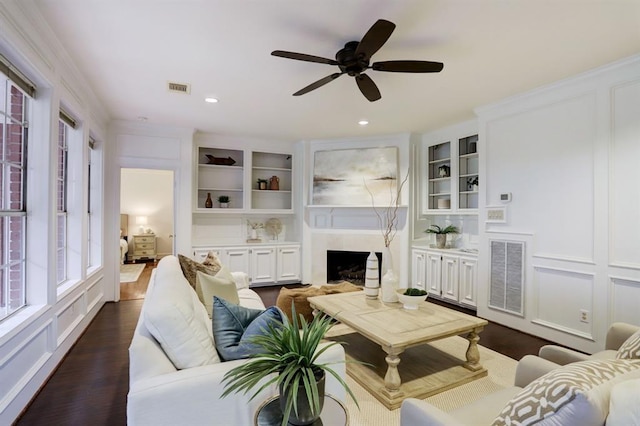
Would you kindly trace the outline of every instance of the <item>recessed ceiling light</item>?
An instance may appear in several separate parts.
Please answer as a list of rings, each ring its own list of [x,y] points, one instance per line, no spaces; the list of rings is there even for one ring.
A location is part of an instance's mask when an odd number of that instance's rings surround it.
[[[143,116],[139,116],[138,115],[137,120],[141,122],[145,122],[149,119],[147,117]]]
[[[370,123],[366,120],[361,120],[357,123],[361,126],[365,126],[369,124]]]
[[[206,99],[205,97],[205,102],[210,103],[217,103],[219,99],[211,97],[207,97]]]

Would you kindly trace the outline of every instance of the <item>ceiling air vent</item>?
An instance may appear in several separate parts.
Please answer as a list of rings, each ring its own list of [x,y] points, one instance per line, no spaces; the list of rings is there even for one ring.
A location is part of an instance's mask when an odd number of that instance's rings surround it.
[[[190,94],[190,85],[188,84],[178,83],[172,82],[168,82],[168,90],[171,92],[186,94]]]

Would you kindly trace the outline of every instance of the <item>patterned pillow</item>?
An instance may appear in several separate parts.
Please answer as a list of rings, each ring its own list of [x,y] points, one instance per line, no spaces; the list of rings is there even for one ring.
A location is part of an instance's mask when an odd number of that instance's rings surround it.
[[[640,330],[638,330],[625,341],[618,350],[616,355],[616,359],[640,359]]]
[[[203,260],[202,264],[216,270],[216,272],[220,270],[222,268],[222,264],[220,260],[217,256],[213,251],[209,251],[206,258]]]
[[[197,279],[197,271],[199,271],[210,275],[214,275],[218,272],[220,268],[216,268],[211,266],[207,266],[180,254],[179,253],[178,258],[183,273],[185,277],[191,286],[194,290],[196,289]]]
[[[589,360],[570,364],[556,369],[533,381],[519,392],[500,413],[493,423],[494,426],[511,425],[569,425],[603,425],[608,413],[610,390],[615,384],[628,379],[640,378],[640,360]]]

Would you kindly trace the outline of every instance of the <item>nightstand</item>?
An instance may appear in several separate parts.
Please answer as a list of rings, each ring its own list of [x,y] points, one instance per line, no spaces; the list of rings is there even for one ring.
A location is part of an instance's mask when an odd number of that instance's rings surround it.
[[[133,236],[133,252],[131,258],[134,262],[137,260],[144,258],[154,260],[156,259],[156,238],[155,234],[138,234]]]

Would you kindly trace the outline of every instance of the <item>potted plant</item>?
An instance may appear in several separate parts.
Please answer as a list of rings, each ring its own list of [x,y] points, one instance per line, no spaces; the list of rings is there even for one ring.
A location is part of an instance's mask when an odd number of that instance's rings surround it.
[[[428,293],[424,290],[416,288],[408,288],[406,289],[401,289],[397,290],[399,299],[401,303],[403,303],[404,308],[408,310],[414,310],[418,309],[419,303],[427,299]]]
[[[229,207],[230,197],[226,195],[220,195],[217,199],[221,208],[227,208]]]
[[[309,324],[301,314],[298,321],[293,302],[292,304],[292,321],[270,323],[265,333],[251,339],[252,343],[260,348],[259,353],[252,355],[249,361],[227,372],[223,379],[225,389],[223,397],[233,392],[246,392],[256,389],[250,400],[271,384],[276,383],[280,391],[280,405],[283,415],[282,425],[286,426],[288,422],[295,425],[304,425],[311,424],[320,417],[324,398],[325,373],[331,374],[345,389],[357,405],[356,398],[346,383],[329,365],[318,363],[316,358],[330,347],[341,343],[333,341],[318,350],[318,346],[327,331],[332,325],[333,318],[323,314],[315,316]]]
[[[423,232],[428,233],[436,234],[436,244],[437,248],[445,248],[446,244],[446,238],[447,234],[458,234],[459,232],[458,228],[452,225],[446,226],[448,227],[442,228],[437,225],[431,225],[428,229]]]

